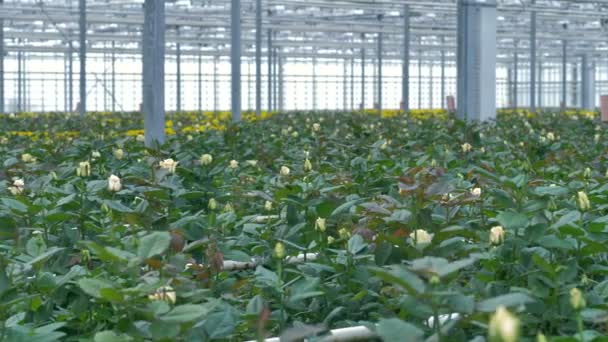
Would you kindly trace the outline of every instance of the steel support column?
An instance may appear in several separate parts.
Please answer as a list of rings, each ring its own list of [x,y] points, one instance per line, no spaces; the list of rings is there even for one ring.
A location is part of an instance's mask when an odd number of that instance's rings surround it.
[[[262,78],[262,69],[261,65],[262,53],[262,0],[256,0],[256,14],[255,23],[256,27],[255,40],[255,45],[256,83],[255,87],[256,91],[255,100],[255,104],[256,116],[261,116],[262,106],[261,100]]]
[[[267,51],[268,57],[267,61],[268,65],[267,64],[268,74],[267,78],[268,84],[268,95],[267,93],[268,101],[268,111],[271,112],[273,111],[273,98],[272,100],[273,89],[272,60],[273,52],[272,45],[272,30],[269,29],[267,32]]]
[[[382,113],[383,105],[383,78],[382,74],[383,60],[383,33],[379,31],[378,35],[377,60],[377,81],[378,111],[380,115]]]
[[[317,64],[316,54],[317,52],[315,48],[312,64],[313,64],[312,83],[312,94],[313,110],[317,111],[317,78],[316,80]]]
[[[537,107],[542,109],[543,105],[543,64],[542,59],[539,59],[538,62],[538,90],[537,103]]]
[[[22,90],[23,92],[22,71],[22,52],[20,51],[18,52],[17,53],[17,112],[19,112],[23,111],[22,105],[23,101],[23,97]]]
[[[409,94],[410,95],[409,81],[410,73],[409,75],[410,59],[410,10],[409,5],[404,5],[403,13],[404,21],[404,30],[402,60],[402,104],[404,113],[410,110]]]
[[[176,112],[182,112],[181,93],[181,45],[179,41],[180,31],[179,27],[176,27],[176,34],[177,38],[176,49]]]
[[[467,120],[477,120],[482,121],[494,119],[496,115],[496,23],[497,19],[496,0],[487,0],[483,2],[472,0],[458,0],[458,44],[457,49],[458,117]]]
[[[519,105],[518,97],[519,93],[518,89],[519,73],[519,58],[518,43],[516,40],[514,50],[514,57],[513,78],[513,108],[517,109]]]
[[[241,4],[240,0],[232,0],[231,3],[231,92],[232,104],[231,108],[232,112],[232,121],[241,121],[241,39]]]
[[[279,112],[283,112],[284,110],[284,61],[284,57],[278,57],[278,100],[279,98],[278,104],[278,108]]]
[[[165,139],[165,114],[164,110],[165,102],[164,86],[165,82],[165,72],[164,68],[165,56],[165,0],[145,0],[144,7],[144,25],[142,34],[143,70],[142,74],[143,84],[143,107],[145,134],[145,143],[147,147],[152,148],[164,143]]]
[[[354,111],[354,58],[351,58],[350,63],[350,110],[353,111]]]
[[[365,64],[366,62],[365,49],[363,46],[361,49],[361,99],[360,108],[361,110],[365,110],[365,97],[366,93],[365,88],[366,84],[365,79],[366,78],[365,73]],[[363,44],[365,41],[365,35],[363,32],[361,35],[361,40]]]
[[[582,55],[581,68],[582,95],[581,104],[582,109],[591,110],[595,110],[596,106],[595,101],[595,66],[591,56],[591,58],[586,54]]]
[[[112,41],[111,46],[112,46],[111,59],[111,80],[112,106],[111,104],[112,112],[115,113],[116,111],[116,78],[115,65],[116,61],[115,50],[115,43],[116,42]]]
[[[86,29],[87,24],[86,11],[86,0],[79,0],[79,51],[80,71],[79,94],[80,105],[79,108],[80,116],[84,117],[87,109],[86,98],[87,93],[86,88],[86,76],[87,78],[86,69]]]
[[[537,42],[536,37],[536,26],[537,22],[536,17],[536,12],[533,10],[531,13],[530,47],[530,109],[535,112],[536,108],[536,81],[537,77],[536,72],[536,61],[537,57],[536,50],[536,46]]]
[[[69,111],[70,113],[74,112],[73,93],[73,80],[74,76],[73,67],[73,53],[74,55],[73,46],[73,42],[70,36],[68,51],[68,72],[69,76],[68,83],[68,95]]]
[[[445,82],[445,51],[442,47],[441,54],[441,58],[440,56],[441,62],[441,79],[440,92],[441,96],[440,100],[441,104],[441,109],[445,109],[446,107],[446,103]],[[445,36],[442,36],[441,42],[443,47],[444,45],[445,47]]]
[[[562,68],[561,93],[562,91],[561,98],[561,102],[562,100],[561,107],[564,111],[567,107],[567,42],[564,38],[564,40],[562,40]]]
[[[5,91],[4,93],[5,85],[5,80],[4,57],[5,53],[4,48],[4,20],[0,18],[0,114],[5,114]],[[0,4],[3,4],[4,0],[0,0]]]
[[[202,104],[202,100],[203,92],[202,88],[203,84],[202,75],[202,46],[199,45],[199,51],[197,63],[197,74],[198,96],[198,111],[201,112],[203,111]]]

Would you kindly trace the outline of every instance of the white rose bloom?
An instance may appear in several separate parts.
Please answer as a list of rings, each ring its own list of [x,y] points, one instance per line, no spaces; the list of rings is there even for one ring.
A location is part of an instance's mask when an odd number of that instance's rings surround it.
[[[122,188],[122,186],[120,178],[114,175],[111,175],[108,179],[108,190],[112,192],[117,192],[121,190]]]

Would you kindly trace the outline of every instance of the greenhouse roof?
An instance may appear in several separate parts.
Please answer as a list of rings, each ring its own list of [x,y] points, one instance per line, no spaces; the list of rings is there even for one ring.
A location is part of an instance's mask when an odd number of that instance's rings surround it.
[[[303,58],[344,58],[359,57],[361,48],[375,49],[377,32],[383,32],[385,59],[399,59],[403,52],[404,19],[403,15],[405,4],[409,5],[411,30],[411,55],[426,60],[438,60],[442,50],[452,59],[456,46],[456,16],[457,2],[453,0],[426,1],[422,0],[262,0],[264,10],[263,23],[265,42],[271,29],[273,45],[280,55]],[[608,0],[551,1],[531,0],[498,0],[498,60],[503,63],[511,61],[516,50],[523,60],[529,57],[531,12],[537,12],[537,50],[540,58],[553,59],[562,56],[563,41],[567,41],[568,55],[573,56],[590,53],[597,59],[608,56],[607,30],[608,26]],[[0,19],[4,19],[5,51],[19,51],[64,53],[69,51],[69,41],[76,47],[78,43],[78,0],[5,0],[0,10]],[[213,55],[228,56],[230,48],[230,0],[174,0],[166,2],[167,48],[174,51],[176,43],[180,43],[183,55]],[[142,1],[110,0],[87,0],[87,39],[89,53],[100,53],[112,50],[119,54],[140,54],[141,29],[143,22]],[[242,0],[243,54],[249,57],[255,55],[255,0]]]

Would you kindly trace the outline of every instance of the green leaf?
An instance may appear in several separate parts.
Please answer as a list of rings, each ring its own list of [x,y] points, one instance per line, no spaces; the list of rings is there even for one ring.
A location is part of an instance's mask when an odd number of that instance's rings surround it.
[[[482,301],[477,304],[477,310],[483,312],[494,312],[499,306],[512,307],[526,304],[530,303],[534,301],[534,299],[523,293],[511,293],[492,298]]]
[[[12,210],[24,213],[27,212],[28,208],[25,204],[20,201],[14,199],[6,198],[5,198],[0,199],[0,200],[4,206]]]
[[[103,289],[109,289],[113,288],[113,284],[108,281],[100,279],[90,278],[85,278],[78,280],[77,285],[87,294],[93,297],[98,298],[103,298],[101,291]]]
[[[130,213],[134,211],[128,207],[124,205],[118,200],[104,200],[104,203],[111,209],[118,212],[123,213]]]
[[[164,253],[168,248],[170,244],[171,238],[170,234],[167,232],[155,232],[141,238],[140,244],[138,250],[138,256],[142,258],[147,259],[160,254]]]
[[[394,284],[404,289],[413,295],[425,292],[425,283],[416,275],[401,265],[392,265],[384,268],[374,267],[369,268],[375,275],[384,281]]]
[[[362,236],[358,234],[356,234],[351,237],[348,241],[347,248],[348,252],[354,255],[355,255],[364,250],[368,245],[365,241],[364,241]]]
[[[200,304],[196,305],[192,304],[188,304],[177,306],[167,313],[158,318],[165,323],[179,323],[177,324],[192,322],[200,319],[211,311],[215,305],[211,303],[207,303],[205,304]]]
[[[521,228],[525,228],[528,223],[528,219],[526,215],[507,211],[502,211],[504,212],[499,213],[496,218],[502,226],[506,229],[511,230],[515,230]]]
[[[133,340],[130,336],[122,334],[116,334],[115,332],[108,330],[107,330],[96,333],[93,340],[95,342],[126,342],[133,341]]]
[[[559,228],[564,226],[573,224],[581,218],[581,214],[578,210],[574,210],[569,212],[565,215],[561,217],[560,218],[556,223],[552,225],[552,228]]]
[[[391,318],[389,319],[381,319],[376,328],[376,332],[383,341],[403,341],[406,336],[408,341],[422,341],[425,332],[412,324],[401,320],[396,318]]]

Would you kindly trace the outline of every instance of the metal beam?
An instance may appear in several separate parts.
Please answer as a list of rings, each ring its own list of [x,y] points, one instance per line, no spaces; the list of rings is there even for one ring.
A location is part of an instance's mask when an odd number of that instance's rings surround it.
[[[403,108],[404,112],[408,112],[410,109],[409,95],[410,95],[409,83],[410,51],[410,12],[409,5],[405,4],[403,9],[404,25],[403,55],[402,76],[402,98]]]
[[[73,100],[73,77],[74,79],[73,70],[73,53],[74,55],[73,46],[73,42],[71,38],[70,38],[69,42],[68,63],[68,72],[69,76],[68,81],[68,101],[69,113],[72,113],[74,111]]]
[[[79,0],[79,51],[80,73],[79,92],[80,96],[79,100],[80,100],[79,112],[81,117],[84,117],[86,113],[87,107],[86,97],[87,93],[86,88],[86,75],[87,77],[86,68],[86,34],[87,28],[86,5],[86,0]]]
[[[458,0],[458,26],[457,75],[458,117],[465,120],[471,120],[484,121],[494,119],[496,115],[496,26],[497,19],[495,0],[489,0],[482,2],[474,0]]]
[[[256,20],[255,45],[256,83],[255,87],[256,91],[255,104],[256,116],[260,117],[262,112],[261,105],[262,73],[261,61],[262,57],[262,0],[256,0]]]
[[[145,134],[145,145],[150,148],[155,148],[165,142],[165,114],[164,110],[165,102],[164,86],[165,82],[165,72],[164,68],[165,56],[165,0],[145,0],[144,7],[145,17],[142,38],[143,70],[142,74],[143,84],[143,107]]]
[[[241,4],[240,0],[231,0],[231,78],[232,120],[236,122],[241,121]]]

